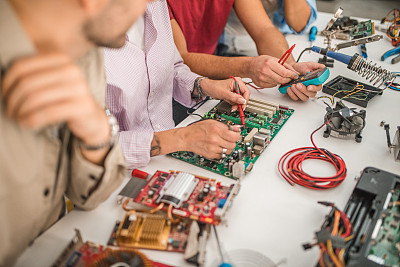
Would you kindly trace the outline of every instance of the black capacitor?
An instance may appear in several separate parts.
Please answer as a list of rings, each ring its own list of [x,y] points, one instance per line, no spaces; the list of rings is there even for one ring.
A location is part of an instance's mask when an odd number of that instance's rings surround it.
[[[202,202],[203,200],[204,202],[204,196],[201,192],[198,196],[198,201]]]
[[[208,195],[209,191],[209,189],[207,188],[203,188],[203,193],[206,197]]]
[[[153,190],[149,190],[148,193],[148,197],[152,198],[154,194],[154,191]]]
[[[237,162],[238,158],[238,152],[236,151],[235,150],[232,154],[232,158],[236,160]]]
[[[233,161],[230,161],[228,165],[228,171],[232,173],[233,163],[234,165]]]
[[[209,184],[205,184],[204,187],[205,188],[210,188],[210,185]]]

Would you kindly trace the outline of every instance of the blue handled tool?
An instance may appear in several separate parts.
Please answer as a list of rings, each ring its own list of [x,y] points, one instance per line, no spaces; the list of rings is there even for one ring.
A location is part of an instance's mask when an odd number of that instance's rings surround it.
[[[360,55],[365,59],[369,58],[368,57],[367,53],[366,44],[361,44],[359,45],[358,46],[360,51]]]
[[[312,46],[312,43],[315,41],[316,37],[318,31],[316,26],[312,26],[310,30],[309,35],[310,46]]]
[[[318,70],[313,71],[308,73],[304,75],[300,75],[298,79],[293,80],[290,82],[286,84],[282,84],[279,88],[279,90],[282,94],[286,94],[287,92],[287,88],[294,84],[301,83],[305,85],[305,86],[312,85],[319,85],[324,83],[329,77],[330,73],[329,69],[326,66],[325,68]]]
[[[400,62],[400,45],[399,47],[392,49],[386,52],[382,55],[381,60],[383,61],[387,58],[391,56],[399,54],[399,55],[395,57],[391,60],[391,64],[396,64],[394,63]]]

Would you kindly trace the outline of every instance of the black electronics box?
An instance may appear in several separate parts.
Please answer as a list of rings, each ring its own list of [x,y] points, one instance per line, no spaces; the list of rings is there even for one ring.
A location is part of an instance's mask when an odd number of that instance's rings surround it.
[[[378,95],[382,95],[382,90],[372,86],[347,78],[343,76],[339,75],[327,83],[323,85],[322,92],[336,97],[360,106],[366,108],[368,103],[374,96]],[[361,91],[355,94],[351,91],[358,85],[362,85],[364,90],[359,90]],[[344,96],[349,95],[348,98]],[[357,88],[354,92],[358,90]]]

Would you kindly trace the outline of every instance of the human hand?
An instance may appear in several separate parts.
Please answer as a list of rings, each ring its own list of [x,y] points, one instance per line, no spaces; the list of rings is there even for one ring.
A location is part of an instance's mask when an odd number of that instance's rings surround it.
[[[204,92],[209,96],[215,99],[220,100],[224,100],[232,105],[232,110],[234,111],[238,109],[238,104],[242,105],[243,109],[244,109],[248,100],[250,96],[250,91],[247,87],[239,77],[235,77],[238,83],[241,95],[236,93],[235,81],[233,79],[219,80],[203,79],[201,82],[201,86]]]
[[[274,87],[279,84],[289,83],[292,79],[297,79],[299,74],[290,64],[286,63],[283,65],[279,63],[277,58],[266,55],[260,55],[251,59],[248,69],[249,78],[251,78],[253,83],[262,88],[269,88]]]
[[[57,53],[58,54],[38,55],[20,59],[13,64],[4,77],[2,84],[2,92],[5,102],[7,115],[21,125],[30,128],[34,128],[38,129],[53,124],[66,122],[72,133],[88,145],[95,145],[107,141],[110,137],[110,129],[104,109],[96,102],[91,93],[81,70],[68,56]]]
[[[322,89],[322,85],[310,85],[306,87],[306,86],[301,83],[296,83],[298,84],[293,84],[291,87],[287,88],[287,93],[292,100],[296,101],[298,100],[307,101],[309,97],[310,97],[314,98],[318,91]],[[302,62],[300,63],[296,63],[292,65],[295,70],[297,71],[301,74],[305,74],[312,71],[324,68],[325,66],[322,64],[317,63],[313,62]]]
[[[236,146],[236,142],[240,140],[240,125],[231,126],[232,131],[226,124],[211,119],[197,122],[181,129],[184,129],[184,133],[181,140],[183,141],[183,150],[190,151],[207,158],[212,159],[219,159],[222,155],[223,148],[227,149],[226,155],[229,155]]]

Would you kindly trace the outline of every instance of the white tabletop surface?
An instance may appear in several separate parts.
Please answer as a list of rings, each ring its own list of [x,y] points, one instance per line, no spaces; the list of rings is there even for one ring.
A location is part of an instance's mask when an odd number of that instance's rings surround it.
[[[331,137],[323,139],[323,129],[316,133],[314,138],[317,145],[338,154],[345,160],[347,167],[347,178],[339,187],[325,191],[315,191],[298,186],[291,187],[277,172],[278,159],[286,152],[294,148],[312,145],[309,137],[312,131],[322,124],[326,106],[319,100],[311,100],[307,102],[294,102],[274,89],[252,90],[252,97],[266,99],[295,109],[294,114],[259,158],[251,172],[243,179],[240,191],[226,217],[227,225],[218,226],[218,233],[224,250],[249,249],[260,252],[275,262],[286,259],[280,266],[313,266],[316,262],[319,254],[318,247],[308,251],[303,250],[301,244],[313,240],[314,232],[319,229],[329,209],[316,203],[321,200],[336,202],[338,207],[343,208],[356,184],[356,178],[365,167],[372,166],[394,173],[400,174],[400,163],[394,161],[393,155],[388,152],[384,129],[378,125],[384,120],[391,125],[393,135],[396,126],[400,125],[400,92],[389,89],[385,90],[382,96],[376,96],[369,103],[367,108],[366,126],[362,133],[363,139],[361,143],[357,143],[353,140],[344,140]],[[74,228],[80,229],[84,240],[105,244],[113,228],[115,221],[123,218],[124,212],[116,202],[116,196],[123,185],[96,209],[89,212],[74,210],[58,222],[35,241],[19,259],[16,266],[48,266],[55,260],[74,234]],[[157,170],[181,170],[231,183],[232,180],[167,156],[159,156],[152,159],[149,165],[141,169],[152,174]],[[392,47],[386,35],[383,40],[367,45],[369,59],[392,71],[400,71],[400,64],[394,65],[388,64],[389,60],[381,63],[380,56]],[[183,260],[183,254],[143,250],[152,260],[176,266],[192,266]],[[304,163],[305,169],[314,175],[326,175],[334,173],[333,167],[323,162],[310,160]],[[336,61],[329,80],[341,75],[363,82],[367,82],[355,73],[347,69],[345,65]],[[287,39],[290,45],[297,43],[293,53],[296,58],[304,47],[309,46],[308,35],[288,35]],[[211,235],[207,247],[207,257],[206,266],[213,266],[219,259],[215,237]],[[320,13],[316,25],[321,31],[331,17],[330,14]],[[315,61],[321,56],[306,52],[301,61]],[[213,100],[201,107],[197,112],[202,115],[217,102]],[[350,55],[358,52],[356,46],[339,51]],[[183,126],[199,118],[198,116],[191,116],[179,125]],[[323,46],[323,37],[318,36],[314,45]],[[361,108],[350,103],[344,102],[350,107]]]

